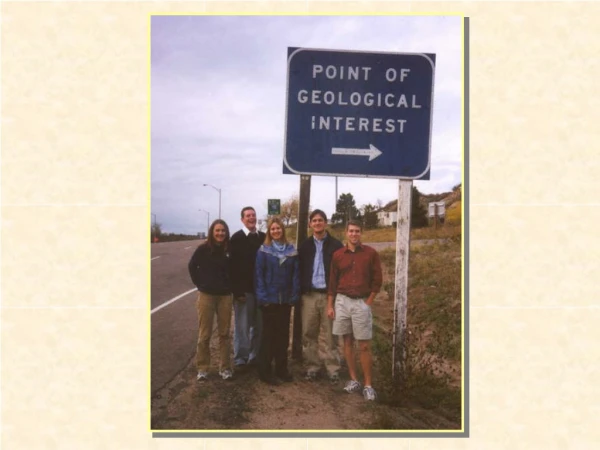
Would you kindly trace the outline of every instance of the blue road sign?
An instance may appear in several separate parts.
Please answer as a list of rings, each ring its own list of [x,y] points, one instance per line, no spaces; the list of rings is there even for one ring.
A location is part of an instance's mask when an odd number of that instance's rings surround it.
[[[366,52],[296,48],[288,48],[288,70],[286,123],[284,153],[284,173],[412,179],[429,179],[435,60],[435,54]]]

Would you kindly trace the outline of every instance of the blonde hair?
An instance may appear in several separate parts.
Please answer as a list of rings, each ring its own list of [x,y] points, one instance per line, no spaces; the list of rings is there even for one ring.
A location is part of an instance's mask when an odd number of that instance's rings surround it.
[[[274,217],[268,220],[266,235],[264,243],[266,245],[271,245],[273,240],[272,236],[271,235],[271,227],[273,224],[277,224],[281,227],[282,231],[281,243],[282,242],[287,242],[286,235],[286,230],[282,220],[278,217]]]

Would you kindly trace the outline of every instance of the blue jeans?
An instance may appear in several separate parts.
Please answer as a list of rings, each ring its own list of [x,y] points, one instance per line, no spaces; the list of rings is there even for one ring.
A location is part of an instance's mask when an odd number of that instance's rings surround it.
[[[244,365],[255,360],[258,354],[262,326],[261,313],[257,306],[256,298],[253,293],[245,293],[245,302],[234,300],[234,365],[239,366]]]

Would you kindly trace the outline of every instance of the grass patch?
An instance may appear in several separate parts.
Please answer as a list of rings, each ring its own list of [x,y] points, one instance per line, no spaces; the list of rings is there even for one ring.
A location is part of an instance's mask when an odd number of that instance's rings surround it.
[[[364,242],[390,242],[396,240],[396,227],[383,227],[369,230],[364,230],[362,233],[361,240]]]
[[[430,239],[437,239],[460,238],[461,232],[461,228],[460,223],[456,224],[451,224],[447,222],[443,225],[438,225],[437,230],[433,226],[421,228],[412,229],[410,234],[411,240]],[[383,227],[370,230],[363,230],[361,238],[362,242],[396,242],[396,227]],[[329,227],[328,232],[333,236],[343,242],[345,242],[345,228]],[[296,241],[297,229],[296,225],[286,228],[286,236],[289,241],[294,243]],[[311,236],[312,232],[308,229],[307,236]]]
[[[461,235],[461,229],[460,225],[454,225],[447,223],[442,225],[438,225],[437,229],[432,226],[428,227],[420,228],[411,230],[411,240],[430,239],[444,239],[460,237]]]
[[[403,407],[414,405],[434,411],[451,422],[460,424],[461,412],[461,245],[460,234],[454,234],[442,243],[421,246],[411,250],[409,261],[408,299],[405,373],[402,382],[392,379],[392,332],[393,320],[385,320],[386,314],[394,300],[394,281],[395,251],[391,249],[381,251],[380,255],[384,269],[384,288],[390,299],[389,303],[379,311],[375,311],[375,319],[373,346],[374,368],[380,401],[392,407]]]
[[[461,214],[462,212],[461,201],[456,201],[448,208],[446,212],[446,216],[445,220],[447,225],[460,225],[462,220]]]

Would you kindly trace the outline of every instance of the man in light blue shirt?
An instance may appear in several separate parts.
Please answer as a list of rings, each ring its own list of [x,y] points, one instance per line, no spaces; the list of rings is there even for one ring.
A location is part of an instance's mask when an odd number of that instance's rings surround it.
[[[329,279],[329,270],[333,253],[343,246],[341,242],[333,237],[326,231],[327,217],[323,211],[316,209],[309,215],[309,224],[313,232],[312,236],[306,239],[299,247],[301,285],[302,301],[302,322],[303,336],[302,340],[305,366],[306,371],[305,379],[315,381],[323,365],[330,380],[335,383],[339,380],[340,358],[338,347],[338,337],[332,334],[332,320],[327,317],[327,291]],[[325,357],[322,362],[319,357],[319,336],[321,332],[325,340]]]

